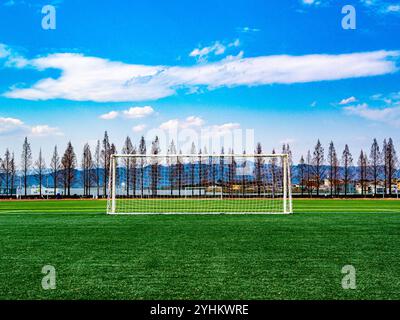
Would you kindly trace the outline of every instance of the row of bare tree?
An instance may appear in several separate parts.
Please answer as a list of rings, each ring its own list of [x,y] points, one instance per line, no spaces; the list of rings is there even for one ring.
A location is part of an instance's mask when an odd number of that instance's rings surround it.
[[[26,197],[29,184],[28,177],[33,174],[36,178],[39,190],[39,195],[41,196],[45,178],[51,177],[51,184],[54,189],[54,194],[56,194],[58,188],[63,187],[65,195],[70,196],[72,187],[77,177],[77,170],[78,162],[76,154],[71,142],[68,142],[67,146],[63,154],[60,154],[57,146],[55,146],[48,168],[40,149],[37,160],[33,163],[31,146],[27,138],[25,138],[22,148],[20,173],[23,191]],[[85,195],[89,195],[92,187],[96,186],[98,196],[102,188],[102,194],[106,194],[110,159],[112,153],[116,153],[116,146],[110,142],[106,131],[102,142],[98,141],[93,156],[89,144],[84,145],[81,168],[81,176]],[[1,161],[2,165],[1,185],[3,186],[7,195],[10,195],[16,184],[16,170],[14,153],[11,156],[9,150],[6,150],[5,158]]]
[[[326,178],[329,182],[330,192],[331,196],[338,195],[341,189],[345,196],[349,193],[349,187],[357,181],[360,185],[362,194],[365,195],[368,191],[368,185],[372,185],[372,193],[376,193],[379,185],[383,187],[385,193],[392,195],[393,190],[392,186],[395,181],[398,162],[394,145],[392,138],[384,139],[382,149],[375,138],[372,143],[369,156],[362,149],[356,165],[353,164],[353,157],[347,144],[345,146],[340,159],[337,153],[333,142],[330,143],[326,161],[323,147],[319,140],[316,145],[313,152],[308,151],[306,157],[302,156],[298,166],[298,178],[300,185],[302,195],[315,193],[319,196],[320,188]]]

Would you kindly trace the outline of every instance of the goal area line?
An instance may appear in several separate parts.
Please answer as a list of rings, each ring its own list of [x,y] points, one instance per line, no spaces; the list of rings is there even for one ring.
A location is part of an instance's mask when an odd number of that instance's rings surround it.
[[[256,215],[260,216],[263,215],[267,216],[268,215],[293,215],[293,213],[273,212],[218,212],[157,212],[141,212],[121,213],[117,212],[119,213],[108,213],[108,215],[113,216],[124,215],[128,216],[129,215],[139,215],[137,216],[146,215],[151,215],[149,216],[158,215],[205,215],[203,216],[210,215],[232,215],[230,216],[237,215],[241,215],[245,216]]]

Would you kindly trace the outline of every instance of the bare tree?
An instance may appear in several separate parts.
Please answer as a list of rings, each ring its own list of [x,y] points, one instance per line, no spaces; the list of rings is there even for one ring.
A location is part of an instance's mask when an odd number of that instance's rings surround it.
[[[167,157],[167,162],[169,173],[168,171],[169,177],[170,191],[170,195],[173,196],[173,192],[177,175],[177,159],[174,157]],[[172,140],[168,148],[167,154],[171,156],[175,156],[177,154],[176,147],[174,141],[175,140]]]
[[[27,196],[27,192],[28,182],[27,180],[30,167],[31,169],[32,161],[32,155],[30,143],[28,141],[27,137],[25,137],[22,149],[22,157],[21,167],[23,176],[24,184],[24,195]]]
[[[101,144],[99,140],[97,140],[97,144],[96,144],[94,160],[95,166],[95,177],[97,192],[97,197],[101,196],[100,195],[100,176],[101,158]]]
[[[54,195],[56,195],[59,181],[60,170],[61,166],[60,159],[58,152],[57,146],[55,146],[54,149],[50,164],[51,174],[53,182],[53,187]]]
[[[14,191],[15,187],[16,170],[15,159],[14,153],[12,153],[10,163],[10,171],[11,175],[10,180],[11,193]],[[10,194],[12,195],[14,194]]]
[[[225,156],[224,158],[225,150],[223,146],[221,148],[221,154],[219,160],[219,173],[220,179],[219,179],[221,183],[221,188],[225,187],[224,186],[224,180],[225,162]]]
[[[105,131],[104,136],[102,143],[101,157],[103,170],[103,197],[106,196],[108,183],[110,165],[111,153],[111,147],[107,131]]]
[[[117,154],[117,149],[115,144],[113,143],[111,143],[109,156],[109,160],[111,163],[111,160],[112,156]],[[115,169],[115,178],[116,182],[119,181],[119,173],[120,173],[118,169],[118,158],[116,158],[114,159]]]
[[[202,174],[202,179],[201,184],[202,186],[209,185],[209,173],[210,173],[209,169],[210,169],[208,165],[207,166],[207,161],[205,157],[204,156],[208,154],[208,152],[206,146],[204,146],[202,153],[203,157],[202,158],[203,163]]]
[[[204,184],[203,170],[203,160],[202,151],[200,147],[199,150],[198,155],[199,177],[199,184],[201,188]]]
[[[193,157],[191,157],[190,165],[191,179],[191,184],[190,182],[192,189],[192,196],[194,196],[195,177],[195,169],[196,165],[195,164],[196,158],[194,155],[197,153],[195,145],[193,141],[191,147],[191,152],[190,152]]]
[[[363,151],[362,149],[358,160],[358,168],[359,180],[361,188],[361,194],[364,195],[366,194],[367,173],[367,158]]]
[[[336,154],[335,157],[333,159],[332,166],[333,164],[332,170],[334,185],[334,192],[337,197],[339,190],[340,171],[340,163],[338,158]]]
[[[177,167],[178,185],[178,193],[180,197],[181,195],[182,184],[183,180],[184,166],[183,160],[181,154],[182,156],[182,152],[180,149],[179,154],[179,155],[177,158]]]
[[[11,161],[12,159],[11,154],[8,148],[7,148],[5,153],[3,161],[1,161],[1,166],[4,176],[4,183],[6,191],[6,195],[9,196],[12,189],[11,188]]]
[[[36,179],[39,185],[39,196],[42,197],[42,190],[44,173],[46,168],[45,161],[42,155],[42,151],[40,148],[38,158],[35,163],[35,173]]]
[[[229,152],[230,156],[228,158],[228,180],[229,194],[232,195],[233,188],[234,182],[235,184],[236,168],[237,164],[234,155],[234,151],[232,148]]]
[[[132,159],[128,157],[127,158],[123,158],[123,162],[125,169],[125,176],[126,194],[128,198],[130,195],[130,189],[131,175]],[[128,155],[128,156],[133,154],[134,148],[131,140],[129,136],[127,136],[122,150],[122,154]]]
[[[87,142],[84,146],[83,150],[82,161],[82,179],[83,183],[84,193],[85,196],[89,196],[91,192],[92,185],[94,178],[93,170],[94,166],[94,164],[90,147],[88,143]]]
[[[305,195],[304,194],[304,190],[305,180],[306,174],[305,161],[303,156],[301,156],[298,167],[298,175],[301,192],[301,196]]]
[[[277,163],[277,159],[274,157],[272,157],[269,162],[270,170],[271,174],[272,186],[272,196],[274,199],[277,186],[277,181],[279,181],[278,171],[277,168],[278,164]],[[275,155],[276,153],[275,149],[272,150],[272,155]]]
[[[306,171],[307,191],[309,196],[311,196],[313,191],[311,180],[312,170],[312,158],[310,150],[308,150],[306,160]]]
[[[392,195],[392,183],[394,179],[396,170],[397,168],[397,162],[398,162],[394,145],[392,138],[389,138],[386,147],[384,151],[385,161],[386,170],[387,186],[389,190],[389,195]]]
[[[320,144],[320,140],[318,140],[313,153],[313,173],[316,185],[316,192],[318,197],[319,195],[319,190],[321,185],[324,178],[324,167],[323,169],[324,161],[324,147],[323,149],[321,142]]]
[[[141,195],[143,198],[144,188],[144,173],[146,161],[144,155],[146,155],[147,150],[145,141],[144,136],[142,136],[139,143],[139,154],[143,156],[141,157],[140,158],[140,165],[141,183]]]
[[[383,144],[381,157],[382,157],[383,166],[384,180],[384,194],[387,194],[388,176],[388,159],[387,155],[388,147],[387,141],[388,140],[384,139]]]
[[[216,187],[217,172],[217,168],[216,157],[211,157],[210,155],[209,160],[209,170],[211,174],[211,180],[213,191],[213,196],[217,195],[216,194],[216,190],[215,185]]]
[[[131,163],[131,181],[133,192],[133,196],[136,197],[137,178],[137,165],[138,159],[135,157],[133,157]],[[132,151],[132,155],[136,155],[137,154],[137,150],[136,146],[134,146]]]
[[[346,143],[342,156],[343,175],[344,191],[346,197],[348,193],[348,186],[352,178],[351,168],[353,164],[353,159],[348,146]]]
[[[261,157],[258,156],[254,158],[255,164],[255,177],[256,181],[257,191],[258,196],[262,195],[261,194],[262,178],[262,174],[264,163],[264,159]],[[256,149],[255,152],[256,155],[261,155],[262,153],[262,148],[261,143],[257,143]]]
[[[151,170],[151,180],[152,188],[151,186],[153,196],[157,196],[158,187],[159,175],[159,161],[158,157],[152,157]],[[154,141],[152,142],[151,155],[155,155],[153,156],[159,155],[161,151],[158,136],[156,136]]]
[[[71,194],[71,189],[75,178],[76,160],[76,155],[72,146],[71,142],[68,142],[68,144],[61,161],[62,165],[64,184],[64,188],[67,195],[68,196],[72,195]]]
[[[246,157],[243,157],[243,161],[242,165],[241,176],[242,180],[241,178],[242,185],[241,187],[242,191],[242,195],[244,198],[246,191],[246,170],[248,163],[247,164],[247,159]],[[246,151],[244,149],[243,154],[244,156],[246,155]]]
[[[336,194],[338,178],[338,160],[337,155],[333,141],[331,141],[329,147],[328,155],[329,173],[330,194],[332,197],[334,193]]]
[[[371,147],[369,164],[370,172],[374,185],[374,196],[375,196],[377,192],[377,188],[379,177],[381,170],[381,163],[382,165],[381,159],[381,155],[379,147],[379,145],[376,139],[374,139]]]

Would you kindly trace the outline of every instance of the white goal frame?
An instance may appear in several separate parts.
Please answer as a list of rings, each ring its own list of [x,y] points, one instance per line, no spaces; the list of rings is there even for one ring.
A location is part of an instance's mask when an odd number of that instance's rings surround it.
[[[233,157],[253,159],[260,158],[279,158],[282,162],[283,175],[282,188],[282,194],[283,208],[282,212],[229,212],[200,212],[195,214],[232,214],[236,215],[245,214],[293,214],[292,194],[291,175],[291,169],[289,163],[289,158],[288,154],[203,154],[199,155],[187,154],[162,154],[152,155],[148,154],[144,155],[136,154],[111,154],[110,160],[107,200],[107,214],[112,215],[124,215],[129,214],[133,215],[138,214],[194,214],[193,212],[156,212],[152,213],[148,212],[116,212],[117,198],[116,194],[117,188],[116,181],[117,169],[117,160],[130,158],[139,161],[144,158],[153,159],[174,159],[185,158],[198,159],[199,157],[207,159],[208,158],[226,158]],[[221,186],[221,201],[223,197],[223,189]],[[185,195],[182,200],[192,198]],[[197,187],[185,187],[189,190]],[[213,186],[214,188],[219,186]]]

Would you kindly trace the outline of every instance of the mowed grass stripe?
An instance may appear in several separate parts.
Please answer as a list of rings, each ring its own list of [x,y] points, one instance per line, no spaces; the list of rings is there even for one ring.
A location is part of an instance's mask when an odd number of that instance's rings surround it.
[[[129,200],[129,207],[135,208],[135,211],[150,212],[148,213],[167,211],[175,212],[179,211],[200,212],[204,212],[210,209],[215,212],[222,211],[245,212],[252,208],[256,212],[261,210],[256,208],[262,207],[271,208],[270,202],[265,200],[213,200],[210,204],[210,208],[206,208],[204,200],[148,200],[150,199],[138,200],[134,200]],[[106,213],[106,200],[44,200],[42,201],[0,201],[0,214],[6,214],[11,212],[32,213]],[[293,199],[294,213],[319,212],[372,212],[400,212],[400,200],[348,200],[314,199],[310,200],[300,199]]]

